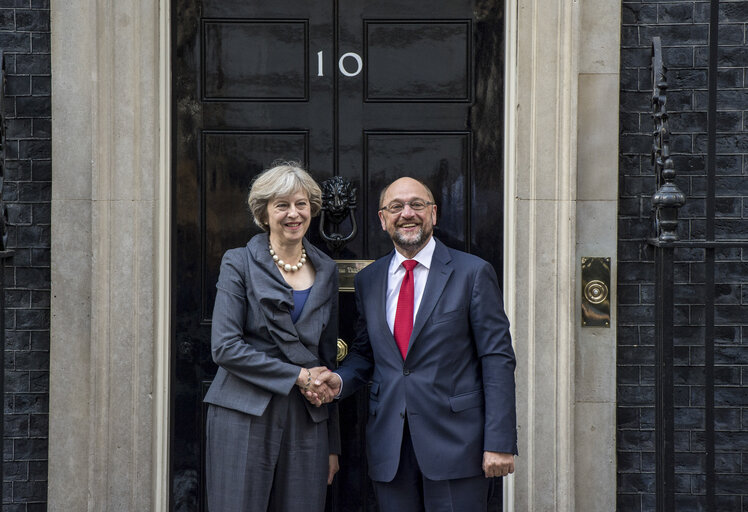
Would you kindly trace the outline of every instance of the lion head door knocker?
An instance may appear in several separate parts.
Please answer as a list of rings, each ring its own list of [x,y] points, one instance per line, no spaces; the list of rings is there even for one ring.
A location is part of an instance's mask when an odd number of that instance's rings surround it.
[[[322,182],[322,204],[319,231],[322,238],[337,257],[345,245],[357,235],[357,226],[354,213],[357,205],[356,195],[357,189],[347,180],[338,175]],[[346,235],[340,234],[340,225],[349,217],[351,221],[351,231]],[[327,232],[327,226],[330,226],[331,231]]]

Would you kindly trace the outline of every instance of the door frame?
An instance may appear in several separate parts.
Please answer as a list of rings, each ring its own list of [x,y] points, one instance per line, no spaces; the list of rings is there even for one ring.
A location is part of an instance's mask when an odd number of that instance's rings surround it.
[[[171,351],[173,338],[172,329],[173,308],[172,301],[172,259],[173,239],[172,230],[173,222],[172,199],[174,187],[172,176],[172,153],[174,144],[172,138],[172,102],[171,79],[172,61],[171,0],[159,0],[159,123],[160,127],[159,146],[159,189],[158,234],[157,281],[158,307],[156,313],[157,337],[155,343],[154,380],[153,479],[153,510],[168,511],[169,507],[171,477],[170,473],[171,389]]]
[[[160,11],[159,24],[160,29],[159,46],[159,170],[158,222],[157,293],[155,360],[154,366],[153,497],[154,510],[169,510],[170,484],[169,464],[170,456],[170,416],[172,319],[171,285],[173,272],[172,263],[173,236],[172,193],[174,189],[172,177],[172,126],[171,55],[171,0],[159,0]],[[517,212],[515,201],[516,176],[511,170],[516,169],[517,110],[510,107],[517,102],[517,48],[518,6],[516,1],[505,0],[504,129],[504,209],[503,216],[504,242],[504,266],[503,270],[505,305],[510,322],[514,324],[515,305],[512,291],[516,285],[516,273],[507,269],[513,268],[516,261],[514,246]],[[514,475],[503,479],[504,512],[513,512],[515,487]]]
[[[76,0],[77,8],[51,2],[52,31],[53,155],[55,170],[53,189],[49,471],[49,504],[51,510],[112,509],[124,496],[136,503],[150,502],[150,510],[168,510],[169,474],[172,215],[171,210],[171,1],[159,0],[157,6],[135,0]],[[577,106],[582,2],[549,0],[507,0],[505,23],[505,208],[504,215],[505,301],[517,343],[520,456],[515,477],[506,481],[507,510],[574,510],[575,470],[574,369],[577,283],[576,272]],[[116,229],[117,211],[131,212],[133,203],[142,223],[133,237],[139,250],[132,260],[137,279],[124,282],[118,262],[122,231]],[[151,300],[154,304],[137,318],[143,331],[135,341],[118,338],[117,311],[137,311]],[[132,373],[146,383],[108,376],[107,369],[124,370],[116,355],[127,349],[133,360]],[[125,396],[133,403],[131,423],[123,424],[109,398]],[[137,110],[135,118],[110,96],[112,90],[126,90]],[[121,433],[136,450],[111,453],[110,446],[118,446],[111,433]],[[596,27],[597,32],[619,33],[621,19],[616,16]],[[588,4],[600,12],[609,12],[610,2],[596,0]],[[138,150],[138,166],[118,157]],[[112,185],[124,182],[133,196],[125,196]],[[80,144],[70,144],[64,133],[77,133]],[[604,488],[615,493],[615,472]],[[550,294],[545,284],[550,277],[556,285]],[[83,418],[88,420],[84,428],[71,428]],[[154,131],[155,144],[141,138]],[[605,74],[615,83],[615,70]],[[589,475],[578,473],[581,483]],[[607,51],[620,52],[615,44]]]

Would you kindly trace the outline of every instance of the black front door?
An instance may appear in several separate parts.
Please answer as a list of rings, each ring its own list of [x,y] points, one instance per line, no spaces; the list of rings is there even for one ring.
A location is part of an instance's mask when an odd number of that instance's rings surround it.
[[[257,230],[249,219],[245,201],[252,178],[278,159],[302,161],[319,182],[337,174],[351,181],[358,190],[358,235],[342,252],[341,259],[376,259],[392,248],[376,217],[378,194],[384,185],[403,174],[417,177],[431,186],[440,209],[435,235],[450,246],[474,253],[492,262],[501,276],[502,259],[503,43],[503,0],[397,1],[277,0],[262,2],[243,0],[175,0],[173,5],[174,199],[175,226],[171,468],[173,509],[181,511],[206,510],[203,491],[204,407],[201,400],[216,370],[210,355],[210,319],[221,255],[228,248],[244,245]],[[330,511],[375,511],[366,475],[364,443],[365,395],[341,402],[344,443],[341,471],[329,496]],[[341,292],[341,337],[350,341],[355,307],[350,292]],[[308,235],[311,241],[326,250],[313,223]]]

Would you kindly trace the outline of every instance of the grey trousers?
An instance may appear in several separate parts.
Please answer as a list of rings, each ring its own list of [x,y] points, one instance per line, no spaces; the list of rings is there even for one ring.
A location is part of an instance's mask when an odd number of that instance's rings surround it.
[[[314,424],[305,408],[302,395],[295,389],[287,396],[273,396],[264,414],[258,417],[213,405],[209,405],[206,430],[206,461],[208,510],[212,512],[324,512],[329,453],[326,421]]]

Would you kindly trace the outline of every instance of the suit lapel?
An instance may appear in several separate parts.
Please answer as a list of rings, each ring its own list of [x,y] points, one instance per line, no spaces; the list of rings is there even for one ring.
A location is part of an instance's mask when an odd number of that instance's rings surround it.
[[[293,300],[292,291],[283,278],[267,249],[268,243],[268,236],[265,232],[252,238],[246,246],[249,257],[256,264],[249,264],[247,270],[247,293],[253,296],[252,300],[255,305],[263,314],[269,334],[289,361],[295,364],[304,364],[316,361],[316,356],[299,340],[299,336],[295,326],[291,319],[290,311],[293,306]]]
[[[436,304],[441,297],[445,287],[453,270],[448,264],[451,259],[449,252],[446,247],[440,241],[436,240],[436,245],[432,259],[432,261],[423,295],[414,323],[409,345],[408,354],[410,352],[414,343],[417,339],[426,322],[430,317],[434,309]]]
[[[402,358],[393,335],[387,322],[386,309],[386,301],[388,278],[388,273],[391,260],[394,255],[394,250],[386,256],[376,261],[373,265],[377,265],[372,270],[369,280],[370,292],[365,292],[362,296],[362,301],[373,300],[372,310],[375,329],[383,333],[384,345],[388,346],[392,353],[402,360]]]

